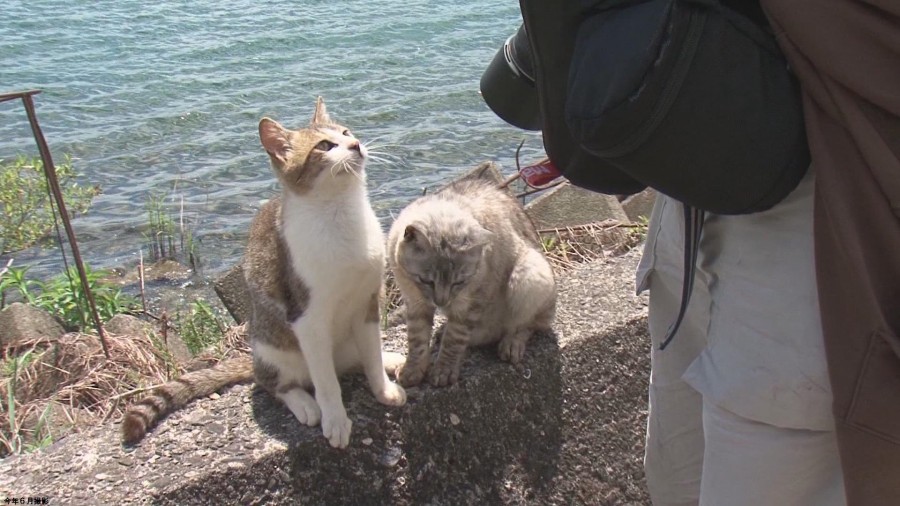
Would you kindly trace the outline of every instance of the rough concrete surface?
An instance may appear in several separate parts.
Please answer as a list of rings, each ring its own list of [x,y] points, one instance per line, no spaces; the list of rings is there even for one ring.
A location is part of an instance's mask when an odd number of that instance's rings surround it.
[[[629,220],[636,223],[643,219],[649,219],[658,194],[653,188],[647,188],[636,194],[629,196],[621,202],[622,207]]]
[[[594,192],[578,187],[566,182],[543,193],[525,206],[526,211],[532,219],[537,229],[563,228],[584,225],[606,220],[613,220],[628,224],[629,219],[618,200],[614,196]]]
[[[448,388],[420,387],[408,390],[409,402],[402,408],[388,408],[376,403],[360,375],[342,379],[345,405],[354,424],[349,449],[332,450],[317,428],[301,427],[286,408],[252,385],[240,385],[199,400],[166,419],[135,448],[122,448],[116,421],[65,438],[42,451],[0,461],[0,497],[48,497],[55,505],[95,502],[179,504],[256,504],[269,503],[378,505],[543,504],[639,505],[648,503],[641,464],[645,421],[649,347],[646,335],[646,300],[633,295],[633,275],[638,256],[635,250],[622,257],[602,260],[581,266],[560,278],[559,307],[554,336],[536,336],[519,368],[499,361],[493,349],[473,350],[466,359],[460,383]],[[386,349],[403,350],[403,325],[386,331]]]

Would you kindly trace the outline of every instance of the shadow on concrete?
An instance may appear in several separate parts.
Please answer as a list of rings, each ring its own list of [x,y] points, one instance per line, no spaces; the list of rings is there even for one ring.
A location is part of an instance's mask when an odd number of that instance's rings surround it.
[[[471,504],[648,504],[641,462],[645,421],[648,356],[645,319],[641,317],[599,334],[570,341],[562,351],[553,335],[534,336],[522,368],[499,362],[494,348],[470,350],[459,383],[447,388],[418,387],[409,390],[409,404],[400,408],[387,408],[375,402],[361,374],[342,379],[345,403],[354,425],[349,449],[331,449],[317,428],[301,427],[286,408],[259,388],[252,395],[253,416],[265,433],[288,447],[245,468],[222,471],[157,498],[163,502],[196,503],[196,498],[262,503],[288,500],[300,504],[411,504],[448,505]]]

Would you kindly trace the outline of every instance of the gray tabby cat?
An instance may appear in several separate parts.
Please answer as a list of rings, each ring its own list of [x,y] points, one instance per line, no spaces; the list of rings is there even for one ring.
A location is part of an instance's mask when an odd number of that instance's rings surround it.
[[[536,331],[549,329],[555,313],[556,287],[552,269],[543,254],[538,235],[519,202],[492,182],[474,176],[456,182],[434,194],[418,198],[402,211],[391,228],[388,239],[389,262],[405,302],[409,350],[398,380],[406,387],[421,383],[430,367],[430,382],[438,387],[458,381],[460,365],[467,346],[498,342],[498,352],[501,359],[514,363],[521,361],[529,337]],[[434,312],[438,308],[448,317],[435,363],[431,366],[431,342]]]
[[[129,409],[123,422],[123,438],[128,444],[138,441],[161,417],[194,398],[211,393],[225,385],[255,377],[257,383],[285,404],[301,423],[311,426],[321,423],[323,433],[333,447],[347,447],[352,426],[343,405],[338,375],[360,365],[378,402],[397,407],[407,401],[403,388],[388,379],[384,367],[395,370],[403,360],[402,354],[382,353],[378,306],[384,267],[384,240],[382,230],[368,200],[365,181],[366,148],[346,129],[331,120],[320,97],[310,126],[292,131],[265,117],[259,124],[260,138],[283,190],[281,195],[262,206],[253,221],[242,267],[249,291],[252,312],[247,326],[253,359],[228,360],[208,370],[188,374],[155,390],[153,394]]]

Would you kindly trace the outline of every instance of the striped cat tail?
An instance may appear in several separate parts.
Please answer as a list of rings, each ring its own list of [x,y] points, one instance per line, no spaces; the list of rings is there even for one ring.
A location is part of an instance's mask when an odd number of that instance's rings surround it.
[[[213,393],[225,386],[251,380],[253,376],[252,358],[247,356],[221,362],[214,367],[191,372],[183,375],[177,379],[157,387],[147,396],[127,409],[122,424],[122,432],[123,442],[129,446],[136,443],[165,416],[179,409],[192,400]]]

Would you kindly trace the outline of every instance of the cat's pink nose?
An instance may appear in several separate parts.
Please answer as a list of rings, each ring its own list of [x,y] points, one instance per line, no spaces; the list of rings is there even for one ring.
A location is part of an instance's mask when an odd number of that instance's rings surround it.
[[[359,152],[361,151],[360,144],[359,140],[355,140],[350,143],[348,149],[353,150],[355,150]]]

